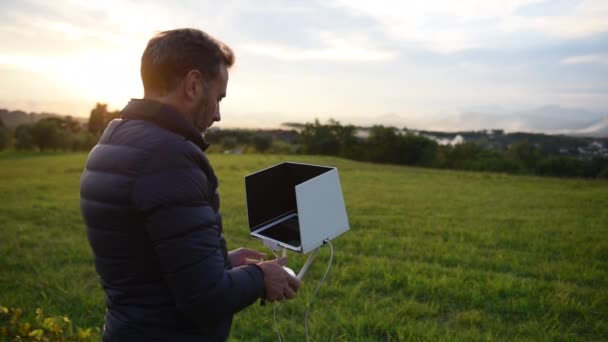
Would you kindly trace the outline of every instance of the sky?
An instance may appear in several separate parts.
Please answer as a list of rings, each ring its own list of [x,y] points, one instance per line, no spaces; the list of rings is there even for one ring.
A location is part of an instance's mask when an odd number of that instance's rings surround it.
[[[365,125],[383,124],[409,128],[446,130],[491,129],[542,131],[550,132],[588,127],[608,117],[608,0],[419,1],[341,0],[307,1],[242,0],[206,1],[198,0],[152,1],[124,0],[87,1],[1,0],[0,9],[0,108],[81,116],[88,116],[96,102],[108,103],[111,109],[120,109],[132,98],[140,98],[143,94],[139,73],[139,61],[148,39],[159,31],[182,27],[193,27],[203,30],[230,45],[236,53],[237,61],[230,73],[227,98],[222,101],[222,120],[218,127],[276,127],[285,122],[309,122],[317,118],[322,121],[332,118],[346,124]]]

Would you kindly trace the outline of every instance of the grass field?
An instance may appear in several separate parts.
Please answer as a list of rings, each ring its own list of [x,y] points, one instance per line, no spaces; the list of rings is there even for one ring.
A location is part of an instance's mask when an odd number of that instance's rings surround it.
[[[225,232],[230,247],[246,246],[262,250],[261,241],[249,239],[246,224],[243,177],[251,172],[285,160],[310,162],[338,166],[352,230],[334,242],[335,256],[332,270],[314,302],[309,323],[311,336],[315,341],[338,340],[608,340],[608,182],[511,176],[499,174],[456,172],[369,164],[319,157],[257,155],[210,155],[211,160],[219,176]],[[86,154],[34,154],[0,153],[0,305],[21,307],[32,314],[37,306],[52,314],[68,314],[77,326],[100,327],[103,323],[103,294],[95,274],[79,209],[79,178]],[[325,247],[304,282],[298,298],[278,307],[278,323],[287,342],[304,340],[304,307],[325,268],[330,251]],[[277,339],[272,327],[272,305],[255,305],[236,315],[230,339],[242,341]],[[296,269],[303,264],[303,258],[292,254],[289,265]]]

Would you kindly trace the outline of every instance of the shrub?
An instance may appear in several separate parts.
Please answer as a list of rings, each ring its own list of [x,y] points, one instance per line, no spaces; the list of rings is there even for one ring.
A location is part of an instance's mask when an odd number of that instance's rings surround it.
[[[597,177],[597,178],[602,179],[604,179],[608,180],[608,167],[607,167],[599,173]]]
[[[263,153],[267,151],[272,145],[273,141],[272,137],[270,135],[262,134],[256,134],[253,138],[253,143],[255,147],[258,152]]]
[[[18,308],[7,308],[0,305],[0,339],[10,339],[14,341],[67,341],[71,342],[76,341],[93,341],[92,333],[93,329],[89,328],[84,329],[79,327],[75,329],[70,319],[66,316],[46,316],[41,308],[36,308],[36,317],[34,321],[30,322],[23,319],[23,311]]]
[[[578,177],[583,176],[582,172],[584,164],[584,161],[579,160],[575,158],[569,157],[549,157],[544,159],[539,163],[538,168],[539,174],[545,176],[570,177]]]
[[[15,135],[15,139],[14,146],[19,150],[29,150],[33,149],[35,145],[32,133],[32,129],[33,125],[29,124],[23,124],[16,127],[14,135]]]
[[[0,126],[0,150],[6,149],[10,147],[11,145],[12,132],[8,129]]]

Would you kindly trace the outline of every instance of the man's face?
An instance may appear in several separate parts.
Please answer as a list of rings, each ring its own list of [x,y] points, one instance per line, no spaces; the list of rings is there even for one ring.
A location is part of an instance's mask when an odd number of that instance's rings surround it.
[[[219,75],[214,79],[210,81],[201,80],[201,85],[202,91],[198,92],[197,98],[193,109],[193,123],[196,129],[202,133],[205,133],[208,128],[212,126],[215,121],[221,121],[220,108],[220,101],[226,96],[227,86],[229,76],[227,67],[225,65],[221,65]]]

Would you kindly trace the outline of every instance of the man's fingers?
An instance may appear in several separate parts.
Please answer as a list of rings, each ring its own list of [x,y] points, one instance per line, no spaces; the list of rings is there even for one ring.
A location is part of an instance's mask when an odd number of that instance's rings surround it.
[[[244,251],[243,251],[246,258],[251,259],[256,259],[261,260],[265,258],[266,258],[267,255],[265,253],[256,251],[251,249],[244,249]]]
[[[274,301],[294,298],[300,286],[300,283],[298,279],[290,275],[283,267],[288,259],[285,258],[278,258],[271,261],[266,261],[258,264],[264,273],[264,284],[266,291],[266,299],[269,301]]]
[[[288,283],[289,287],[293,289],[294,291],[298,291],[298,290],[300,286],[300,282],[297,278],[290,276],[288,278]]]
[[[289,286],[288,285],[284,291],[284,294],[285,298],[290,299],[291,299],[295,298],[296,294],[294,290]]]
[[[285,266],[287,262],[287,258],[285,257],[279,257],[281,258],[277,258],[276,257],[275,262],[281,266]]]

